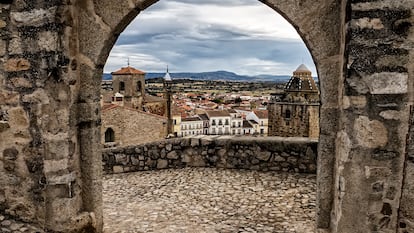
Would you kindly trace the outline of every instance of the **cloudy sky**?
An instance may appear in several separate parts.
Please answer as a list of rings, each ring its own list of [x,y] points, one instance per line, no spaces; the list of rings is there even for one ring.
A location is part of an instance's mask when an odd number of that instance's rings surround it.
[[[139,14],[120,36],[109,57],[104,70],[108,73],[127,65],[128,57],[132,66],[147,72],[164,72],[168,64],[170,72],[197,72],[225,70],[244,75],[273,74],[290,74],[299,64],[304,63],[311,69],[312,73],[316,76],[316,70],[310,54],[302,40],[293,27],[282,17],[270,8],[256,0],[226,0],[193,0],[161,0]]]

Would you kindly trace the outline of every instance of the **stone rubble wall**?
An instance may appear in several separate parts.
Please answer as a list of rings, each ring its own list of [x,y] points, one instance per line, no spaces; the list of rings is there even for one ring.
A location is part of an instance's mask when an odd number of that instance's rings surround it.
[[[271,137],[262,138],[252,137],[208,136],[195,136],[197,137],[171,139],[139,145],[105,149],[103,151],[103,159],[104,173],[108,174],[173,168],[194,167],[211,167],[235,169],[242,169],[268,171],[277,171],[311,173],[316,173],[317,144],[317,140],[305,138],[293,138]]]
[[[413,195],[412,191],[401,193],[409,184],[404,184],[405,177],[410,178],[411,169],[406,154],[411,142],[407,140],[410,107],[413,103],[413,80],[414,74],[413,59],[414,19],[413,15],[414,1],[380,1],[354,0],[348,2],[349,13],[345,18],[346,27],[345,62],[346,72],[344,76],[342,103],[336,142],[335,174],[334,189],[335,194],[332,211],[331,226],[332,232],[377,232],[381,233],[396,232],[406,233],[414,231]]]

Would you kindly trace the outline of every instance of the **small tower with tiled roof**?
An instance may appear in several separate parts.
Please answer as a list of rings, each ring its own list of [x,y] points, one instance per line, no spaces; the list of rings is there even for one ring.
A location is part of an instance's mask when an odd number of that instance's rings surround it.
[[[134,68],[128,65],[127,67],[122,67],[121,69],[111,73],[113,82],[113,92],[122,94],[124,99],[124,106],[130,107],[142,110],[143,100],[145,93],[145,72]]]

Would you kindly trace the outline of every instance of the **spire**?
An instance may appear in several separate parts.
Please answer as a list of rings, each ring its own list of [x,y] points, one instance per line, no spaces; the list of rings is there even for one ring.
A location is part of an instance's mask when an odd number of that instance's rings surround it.
[[[163,81],[172,81],[172,79],[169,73],[168,66],[167,64],[167,70],[165,75],[163,79],[165,80]]]
[[[128,56],[127,64],[129,68],[130,65],[130,58]]]

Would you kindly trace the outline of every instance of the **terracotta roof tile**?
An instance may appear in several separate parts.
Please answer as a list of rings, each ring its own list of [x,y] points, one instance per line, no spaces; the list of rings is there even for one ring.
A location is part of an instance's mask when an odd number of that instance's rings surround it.
[[[127,67],[122,67],[121,69],[111,73],[113,75],[122,75],[139,74],[144,74],[146,73],[142,71],[129,66]]]
[[[218,110],[214,111],[207,111],[207,115],[210,117],[230,117],[230,115],[228,111],[224,110]]]
[[[259,119],[267,119],[268,117],[268,111],[266,110],[254,110],[254,112]]]

